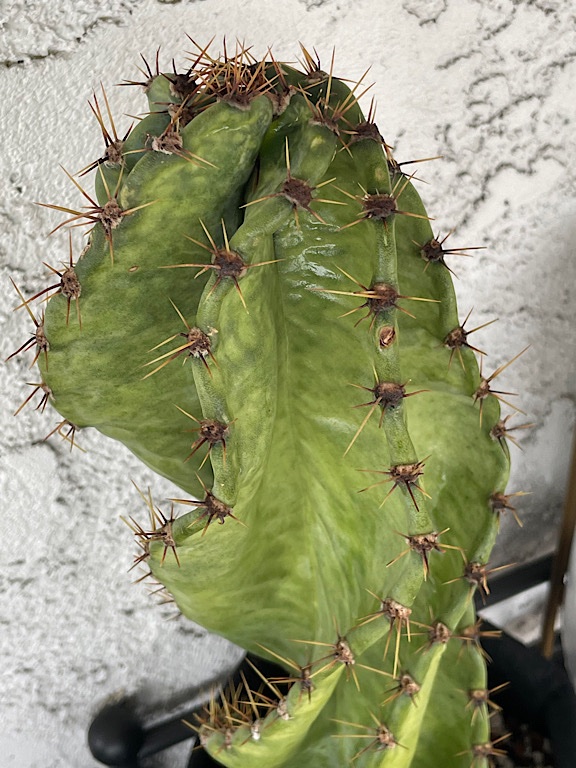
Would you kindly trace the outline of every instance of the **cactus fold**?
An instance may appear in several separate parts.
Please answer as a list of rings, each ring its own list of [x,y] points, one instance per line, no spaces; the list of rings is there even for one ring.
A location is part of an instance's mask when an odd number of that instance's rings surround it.
[[[500,405],[482,377],[458,315],[450,274],[412,179],[403,174],[371,118],[366,118],[346,83],[320,70],[306,51],[304,72],[270,60],[258,62],[242,51],[219,60],[201,54],[185,75],[154,74],[146,85],[151,111],[118,145],[119,156],[96,163],[96,204],[87,215],[92,226],[89,244],[73,268],[82,292],[70,297],[62,287],[50,297],[42,326],[48,345],[37,358],[50,402],[73,427],[92,426],[127,445],[141,460],[183,489],[174,514],[156,512],[150,497],[151,524],[136,525],[140,554],[186,616],[286,669],[286,681],[263,681],[262,691],[239,690],[231,702],[211,706],[199,729],[206,748],[226,766],[358,766],[484,768],[497,748],[490,741],[485,667],[471,596],[485,585],[487,563],[499,524],[492,496],[504,493],[508,472],[506,440],[493,438]]]

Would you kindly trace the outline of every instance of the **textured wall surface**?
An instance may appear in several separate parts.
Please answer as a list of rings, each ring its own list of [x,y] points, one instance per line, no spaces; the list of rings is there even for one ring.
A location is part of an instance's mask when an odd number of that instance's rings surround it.
[[[445,158],[421,166],[421,192],[441,234],[454,228],[452,247],[485,245],[468,258],[452,257],[462,318],[473,308],[469,328],[499,318],[472,338],[487,354],[483,371],[489,374],[529,344],[529,350],[499,376],[497,388],[520,394],[510,398],[528,414],[515,416],[510,425],[535,422],[533,429],[518,433],[524,451],[512,447],[514,469],[508,492],[530,492],[518,504],[524,528],[505,518],[494,563],[527,560],[551,549],[564,490],[575,414],[576,230],[576,98],[576,13],[565,0],[388,0],[385,4],[372,0],[245,0],[241,5],[227,0],[176,1],[144,0],[5,0],[0,3],[0,261],[2,285],[0,355],[5,358],[26,340],[30,325],[23,311],[11,312],[18,300],[7,278],[10,274],[28,296],[45,285],[47,271],[41,261],[56,265],[67,258],[67,234],[46,235],[62,218],[34,201],[76,206],[84,203],[58,164],[75,173],[102,152],[101,136],[86,101],[104,83],[121,134],[146,103],[138,88],[114,88],[123,79],[137,79],[140,53],[152,61],[159,45],[162,65],[185,64],[184,51],[192,49],[185,32],[199,42],[243,39],[262,55],[271,43],[278,59],[294,60],[300,41],[318,50],[326,67],[336,46],[336,74],[358,79],[370,63],[379,127],[400,160],[441,155]],[[43,416],[26,407],[16,419],[11,416],[38,376],[22,355],[1,366],[0,496],[3,507],[0,519],[0,640],[2,660],[0,753],[7,768],[74,768],[95,765],[84,747],[86,724],[105,698],[120,692],[146,694],[150,703],[201,683],[238,657],[238,651],[183,620],[170,621],[171,607],[155,607],[142,585],[133,586],[131,536],[119,515],[141,514],[141,503],[130,481],[153,488],[157,500],[173,494],[167,483],[154,478],[125,450],[89,430],[77,438],[85,453],[73,452],[59,439],[42,440],[58,421],[48,408]],[[183,765],[180,752],[171,765]]]

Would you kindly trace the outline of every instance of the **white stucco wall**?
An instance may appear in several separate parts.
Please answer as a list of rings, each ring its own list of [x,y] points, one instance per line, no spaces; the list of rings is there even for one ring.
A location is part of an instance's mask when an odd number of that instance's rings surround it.
[[[191,47],[184,33],[205,44],[212,36],[245,39],[261,55],[271,43],[277,58],[293,60],[300,41],[317,48],[326,63],[336,47],[336,73],[357,79],[371,63],[379,126],[400,159],[444,154],[444,160],[425,165],[420,175],[431,183],[421,191],[441,233],[455,227],[451,245],[486,245],[471,258],[452,259],[462,317],[473,307],[474,325],[500,318],[475,336],[476,345],[489,352],[484,369],[489,373],[529,344],[531,349],[498,378],[499,388],[519,393],[518,403],[527,414],[512,423],[535,422],[536,426],[521,437],[523,452],[512,446],[514,468],[509,490],[531,492],[518,505],[526,526],[521,530],[505,518],[494,562],[519,561],[551,550],[565,483],[575,412],[576,171],[575,166],[576,13],[565,0],[355,0],[271,0],[164,2],[157,0],[0,0],[0,263],[2,284],[0,354],[4,359],[26,339],[29,328],[8,280],[10,274],[28,296],[46,284],[42,260],[55,265],[67,256],[67,235],[45,236],[62,219],[58,213],[34,206],[34,201],[83,204],[57,163],[75,172],[101,151],[99,131],[86,102],[103,81],[121,132],[146,103],[138,89],[112,87],[124,78],[136,78],[140,52],[152,60],[159,45],[164,66]],[[59,440],[42,441],[58,420],[26,408],[16,420],[11,415],[37,377],[23,356],[0,366],[1,418],[0,445],[0,643],[2,658],[0,753],[7,768],[71,768],[94,765],[84,747],[84,732],[92,712],[110,693],[146,689],[157,699],[210,677],[222,663],[238,656],[223,640],[207,640],[199,629],[183,621],[168,621],[170,608],[154,608],[143,587],[130,585],[131,536],[118,517],[138,507],[138,499],[129,481],[152,486],[157,499],[171,494],[167,483],[154,478],[129,453],[90,430],[77,438],[87,453],[71,452]]]

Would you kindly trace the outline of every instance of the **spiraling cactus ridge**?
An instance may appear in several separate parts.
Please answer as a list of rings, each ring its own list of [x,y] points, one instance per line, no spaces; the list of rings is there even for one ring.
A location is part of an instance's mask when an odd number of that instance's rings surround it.
[[[74,445],[77,430],[91,426],[125,444],[143,462],[183,490],[167,511],[141,490],[150,520],[142,524],[129,512],[125,515],[139,543],[134,565],[146,564],[185,616],[285,669],[285,676],[269,680],[256,668],[262,686],[243,685],[212,701],[193,724],[204,747],[227,767],[380,766],[387,768],[486,768],[501,748],[490,736],[491,699],[472,594],[488,592],[489,559],[503,511],[516,516],[514,493],[506,495],[510,435],[509,416],[500,418],[500,399],[508,394],[492,387],[509,362],[485,377],[475,360],[486,353],[470,343],[469,316],[460,324],[448,260],[470,249],[445,247],[448,235],[434,234],[407,164],[397,162],[375,123],[373,103],[365,117],[358,102],[367,90],[362,81],[350,88],[302,47],[302,70],[277,62],[270,52],[260,61],[242,46],[218,58],[199,46],[187,72],[163,71],[144,62],[142,86],[148,97],[148,112],[119,135],[105,93],[90,104],[103,136],[105,151],[77,174],[95,173],[95,191],[88,194],[74,174],[66,173],[88,203],[83,208],[45,204],[67,215],[54,229],[88,224],[89,243],[74,261],[72,238],[63,268],[50,267],[52,284],[27,300],[14,285],[34,325],[32,336],[13,355],[31,351],[42,375],[20,408],[40,394],[39,411],[50,402],[63,419],[54,430]]]

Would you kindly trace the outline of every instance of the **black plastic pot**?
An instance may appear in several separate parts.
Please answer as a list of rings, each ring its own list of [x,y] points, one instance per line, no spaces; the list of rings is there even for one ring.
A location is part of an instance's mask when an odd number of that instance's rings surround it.
[[[556,768],[576,768],[576,696],[569,678],[562,664],[542,657],[538,650],[525,646],[504,633],[498,638],[484,638],[482,644],[492,661],[488,666],[488,685],[490,689],[507,682],[508,686],[498,693],[497,701],[505,713],[509,713],[551,741]],[[180,717],[150,728],[138,722],[123,702],[103,709],[92,723],[89,733],[89,745],[93,755],[104,764],[121,768],[138,768],[140,761],[182,741],[195,737]],[[187,768],[216,768],[220,766],[203,749],[192,748]],[[267,677],[282,676],[283,670],[258,658],[258,666]],[[245,661],[240,667],[252,685],[257,686],[259,681],[253,678],[253,670]],[[193,710],[183,716],[192,722],[195,715]],[[482,629],[493,630],[497,628],[485,622]],[[240,682],[239,669],[233,677],[235,684]]]
[[[537,732],[550,739],[556,768],[576,768],[576,695],[564,666],[554,659],[545,659],[537,649],[526,646],[504,633],[500,638],[484,638],[482,645],[493,661],[488,665],[488,677],[490,689],[507,682],[508,686],[498,693],[497,701],[505,713],[510,713]],[[482,629],[497,629],[485,622]]]

